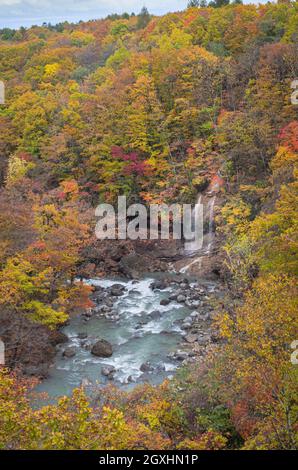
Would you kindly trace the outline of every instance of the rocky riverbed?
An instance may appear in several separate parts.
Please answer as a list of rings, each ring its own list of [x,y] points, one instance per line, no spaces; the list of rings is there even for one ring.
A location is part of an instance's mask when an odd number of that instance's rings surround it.
[[[94,307],[73,320],[62,330],[69,340],[57,346],[58,351],[54,365],[50,368],[50,375],[38,387],[38,391],[46,391],[51,396],[71,393],[72,389],[82,384],[86,386],[98,384],[103,386],[111,381],[120,387],[129,388],[146,381],[156,384],[167,378],[171,377],[180,365],[194,361],[199,356],[203,356],[217,339],[211,328],[213,313],[212,298],[220,293],[219,285],[213,282],[196,281],[184,275],[159,273],[155,275],[151,274],[138,280],[125,280],[94,279],[86,281],[94,287],[93,297]]]

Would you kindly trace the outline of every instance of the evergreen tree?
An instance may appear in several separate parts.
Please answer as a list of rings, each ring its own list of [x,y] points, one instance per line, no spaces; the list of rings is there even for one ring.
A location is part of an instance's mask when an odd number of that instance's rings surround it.
[[[187,8],[198,7],[200,6],[200,0],[190,0],[188,3]]]
[[[146,27],[150,21],[151,20],[151,16],[149,13],[148,9],[144,6],[138,16],[137,28],[140,29],[142,29]]]
[[[215,8],[219,8],[230,4],[230,0],[214,0],[209,3],[209,6]]]

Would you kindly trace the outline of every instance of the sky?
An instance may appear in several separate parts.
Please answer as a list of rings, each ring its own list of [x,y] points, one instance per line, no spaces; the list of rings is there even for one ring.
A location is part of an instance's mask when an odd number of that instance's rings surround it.
[[[41,24],[45,22],[54,24],[66,20],[72,22],[83,20],[102,18],[112,13],[134,12],[139,13],[144,4],[152,14],[163,14],[172,11],[184,10],[189,0],[82,0],[0,0],[0,28],[6,27],[15,28],[22,26],[28,27],[34,24]]]

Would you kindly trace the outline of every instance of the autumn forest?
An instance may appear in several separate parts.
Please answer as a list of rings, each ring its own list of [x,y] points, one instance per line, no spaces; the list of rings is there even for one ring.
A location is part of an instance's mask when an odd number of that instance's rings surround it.
[[[0,338],[5,348],[5,362],[0,367],[0,449],[53,450],[144,450],[292,450],[298,448],[298,318],[297,314],[298,96],[298,1],[285,0],[259,5],[216,0],[212,2],[185,2],[185,10],[155,17],[144,7],[139,14],[113,14],[104,19],[0,30],[0,79],[5,86],[5,102],[0,105]],[[209,218],[203,221],[208,246],[198,260],[193,253],[188,259],[177,243],[123,240],[96,240],[94,208],[100,203],[116,204],[118,195],[125,195],[130,204],[195,204],[199,194]],[[161,370],[163,380],[155,380],[153,358],[138,367],[136,377],[124,371],[132,364],[116,365],[117,349],[115,331],[130,332],[131,324],[116,312],[128,294],[131,310],[143,301],[141,289],[160,309],[141,312],[133,331],[135,344],[150,341],[149,328],[160,338],[158,345],[164,358]],[[81,382],[53,400],[37,392],[50,381],[78,359],[103,357],[107,366],[97,365],[99,384]],[[153,331],[161,316],[180,314],[172,323]],[[68,332],[80,320],[85,327],[69,345]],[[92,326],[97,320],[110,334],[99,328],[94,345]],[[105,284],[84,282],[91,279],[104,280]],[[173,372],[167,373],[167,362],[173,363]],[[98,353],[100,340],[105,352]]]

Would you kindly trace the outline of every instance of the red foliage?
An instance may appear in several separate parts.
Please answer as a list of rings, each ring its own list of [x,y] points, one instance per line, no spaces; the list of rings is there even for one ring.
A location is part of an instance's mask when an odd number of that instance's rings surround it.
[[[112,149],[112,156],[128,163],[125,167],[123,171],[124,175],[147,176],[151,175],[151,170],[150,165],[140,159],[139,155],[135,152],[128,153],[126,154],[122,148],[118,146],[114,146]]]
[[[290,151],[298,152],[298,121],[293,121],[290,123],[282,129],[279,135],[279,138],[283,146],[287,147]]]

